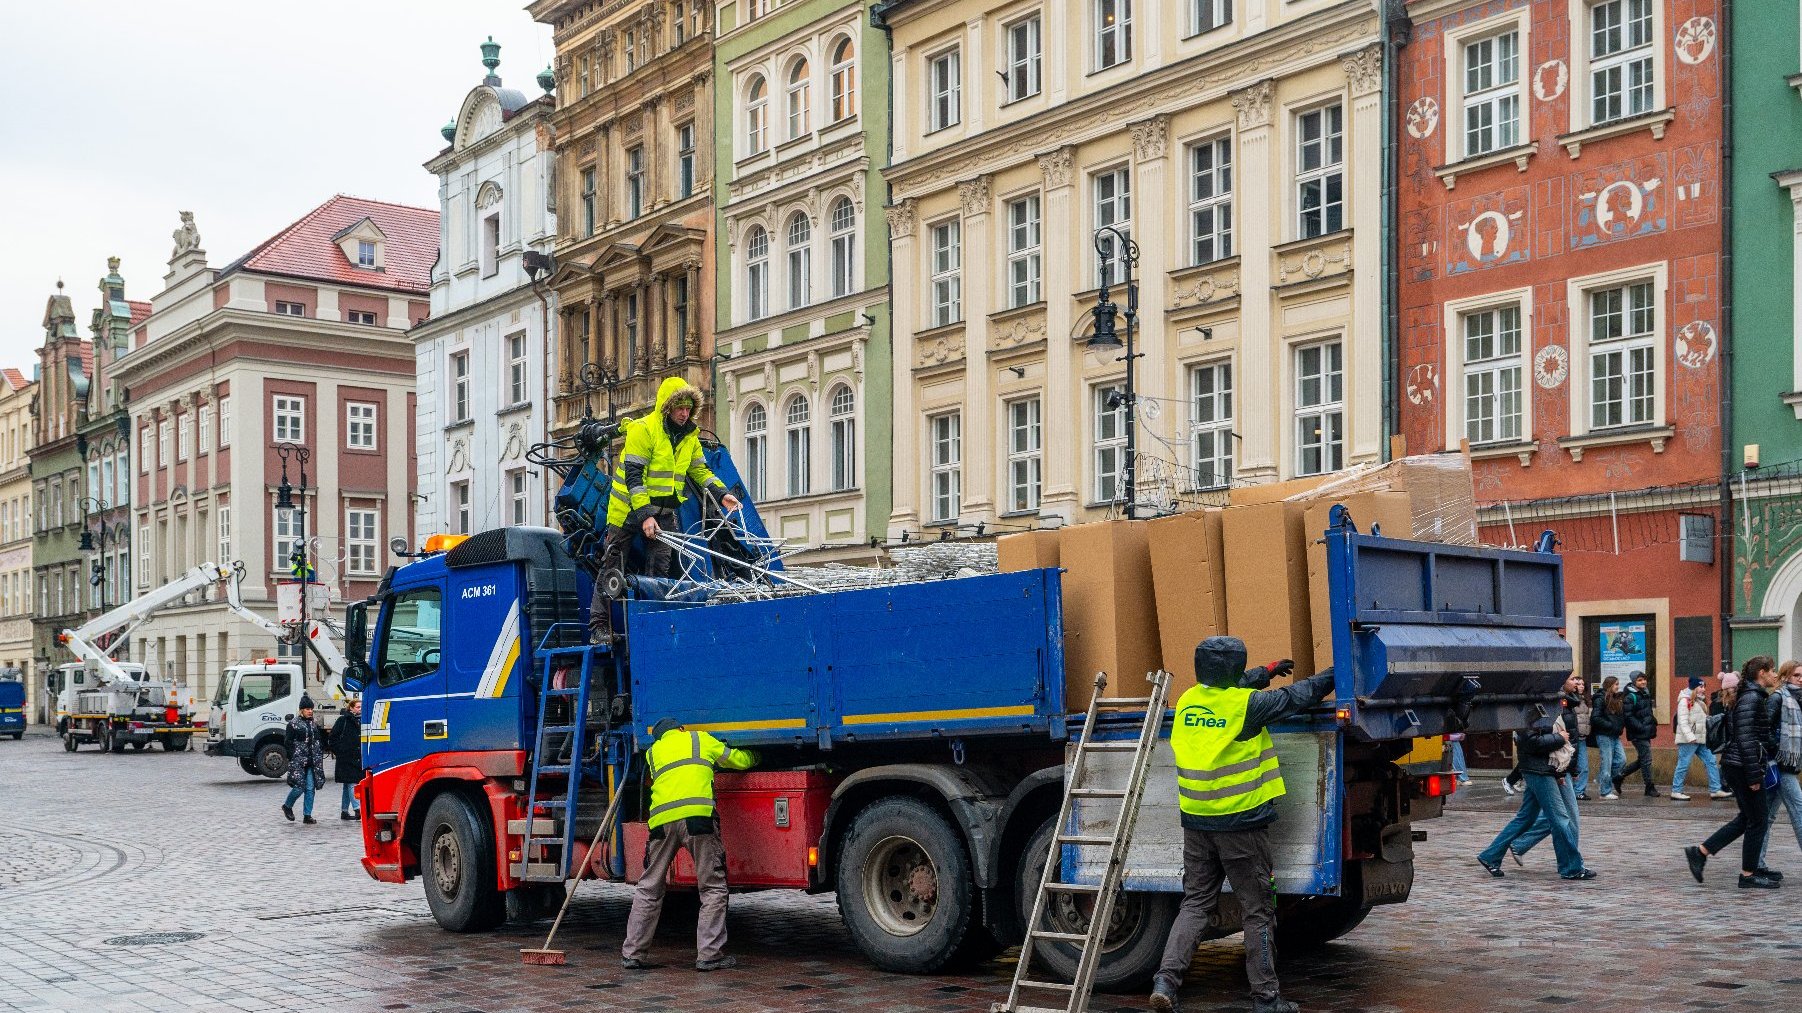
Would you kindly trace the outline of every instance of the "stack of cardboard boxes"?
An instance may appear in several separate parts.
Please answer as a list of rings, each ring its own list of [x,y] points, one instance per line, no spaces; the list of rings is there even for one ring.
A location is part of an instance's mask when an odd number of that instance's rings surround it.
[[[1002,571],[1062,566],[1067,710],[1086,710],[1097,671],[1109,673],[1109,695],[1140,695],[1148,691],[1143,675],[1161,667],[1183,678],[1192,673],[1194,647],[1207,636],[1227,634],[1244,639],[1252,666],[1290,657],[1299,676],[1308,675],[1332,665],[1332,635],[1324,537],[1332,505],[1344,504],[1360,532],[1377,527],[1387,536],[1476,545],[1476,513],[1468,459],[1458,454],[1411,458],[1331,476],[1233,489],[1225,506],[1146,521],[1110,521],[1003,537],[997,546]]]

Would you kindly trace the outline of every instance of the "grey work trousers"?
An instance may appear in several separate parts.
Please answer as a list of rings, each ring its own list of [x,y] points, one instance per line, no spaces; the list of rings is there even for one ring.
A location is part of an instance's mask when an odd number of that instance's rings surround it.
[[[612,570],[624,574],[628,572],[628,556],[635,540],[642,538],[642,519],[638,525],[625,524],[608,528],[604,536],[601,564],[602,571]],[[611,638],[612,631],[612,599],[603,594],[603,580],[596,580],[591,597],[591,612],[589,626],[592,643],[601,643]],[[669,576],[674,560],[674,550],[663,542],[650,539],[642,539],[643,569],[637,572],[654,577]],[[660,508],[654,515],[660,527],[667,531],[679,531],[675,511]]]
[[[686,848],[694,862],[700,901],[697,928],[697,963],[721,958],[726,940],[726,917],[728,902],[725,853],[718,833],[691,835],[683,819],[661,826],[662,836],[648,842],[645,870],[635,887],[622,954],[624,958],[644,959],[656,930],[667,885],[668,874],[679,850]]]
[[[1275,895],[1269,827],[1246,831],[1214,832],[1184,829],[1183,875],[1183,898],[1156,976],[1174,988],[1181,985],[1219,898],[1223,881],[1229,882],[1241,909],[1247,974],[1254,999],[1273,999],[1279,997],[1279,984],[1275,968]]]

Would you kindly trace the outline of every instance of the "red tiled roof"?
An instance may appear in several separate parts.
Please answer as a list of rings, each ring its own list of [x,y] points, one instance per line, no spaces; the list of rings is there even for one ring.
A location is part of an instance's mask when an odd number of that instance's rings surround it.
[[[94,375],[94,348],[91,340],[84,339],[79,342],[82,375],[91,379]]]
[[[21,371],[15,368],[5,368],[0,371],[10,388],[15,391],[25,388],[30,382]]]
[[[221,278],[240,270],[261,272],[333,283],[421,294],[428,292],[432,265],[437,256],[439,241],[439,211],[365,199],[339,194],[313,210],[224,269]],[[355,267],[345,256],[334,237],[365,219],[370,218],[385,236],[382,271]]]
[[[152,304],[148,301],[127,300],[130,313],[129,326],[135,327],[149,316],[152,310]]]

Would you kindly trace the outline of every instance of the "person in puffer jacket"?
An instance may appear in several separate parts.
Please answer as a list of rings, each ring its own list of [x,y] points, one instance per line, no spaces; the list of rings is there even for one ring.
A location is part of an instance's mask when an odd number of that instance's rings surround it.
[[[1688,688],[1679,694],[1675,714],[1675,736],[1678,752],[1670,789],[1670,798],[1675,801],[1688,801],[1691,797],[1683,792],[1688,772],[1698,755],[1703,761],[1711,798],[1730,798],[1731,794],[1722,788],[1717,758],[1707,745],[1707,732],[1710,704],[1704,692],[1704,679],[1692,676],[1688,681]]]
[[[1767,801],[1771,827],[1775,822],[1777,805],[1780,801],[1788,815],[1799,846],[1802,847],[1802,763],[1802,665],[1793,660],[1786,660],[1779,669],[1779,688],[1773,695],[1778,726],[1778,748],[1776,757],[1779,771],[1779,783]],[[1764,853],[1760,856],[1759,867],[1766,867],[1765,859],[1769,846],[1771,834],[1767,831]]]
[[[1591,729],[1599,752],[1598,787],[1604,800],[1618,799],[1614,789],[1614,773],[1625,767],[1625,757],[1620,738],[1625,727],[1624,698],[1619,689],[1619,679],[1608,675],[1594,694],[1590,719]]]
[[[1772,719],[1772,691],[1778,684],[1773,659],[1758,655],[1745,663],[1737,696],[1728,717],[1728,743],[1722,755],[1723,779],[1738,804],[1738,814],[1700,845],[1685,848],[1685,856],[1693,877],[1702,883],[1706,861],[1736,840],[1742,840],[1742,859],[1738,886],[1743,889],[1775,889],[1781,886],[1782,875],[1759,865],[1769,824],[1767,792],[1763,785],[1767,760],[1774,760],[1778,752],[1778,729]]]
[[[1657,797],[1659,793],[1652,780],[1651,755],[1651,741],[1657,733],[1657,721],[1649,680],[1644,672],[1636,671],[1629,675],[1629,685],[1623,700],[1624,730],[1627,738],[1634,746],[1636,757],[1634,762],[1614,774],[1611,786],[1613,793],[1618,795],[1623,781],[1637,771],[1644,781],[1644,794],[1648,797]]]

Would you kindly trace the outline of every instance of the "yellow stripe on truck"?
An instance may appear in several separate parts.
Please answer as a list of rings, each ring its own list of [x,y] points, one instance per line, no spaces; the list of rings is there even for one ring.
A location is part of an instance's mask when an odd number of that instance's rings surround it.
[[[511,642],[509,649],[504,658],[498,677],[490,694],[491,698],[498,699],[503,695],[507,682],[520,654],[520,639],[516,636]]]
[[[951,720],[965,720],[1001,717],[1032,716],[1034,712],[1033,705],[1015,705],[1003,707],[926,711],[898,712],[846,715],[841,720],[846,724],[900,723]]]
[[[700,724],[684,724],[683,727],[691,731],[721,732],[803,728],[807,727],[805,719],[794,718],[743,722]],[[647,726],[646,733],[650,734],[651,729]]]

